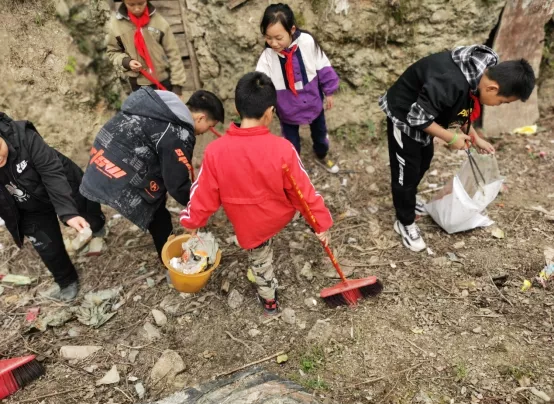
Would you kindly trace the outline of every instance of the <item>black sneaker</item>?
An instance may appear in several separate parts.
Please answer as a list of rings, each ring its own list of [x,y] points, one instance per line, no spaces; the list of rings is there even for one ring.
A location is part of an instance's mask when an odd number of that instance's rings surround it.
[[[266,299],[262,298],[258,293],[258,299],[262,305],[264,309],[264,315],[269,316],[273,316],[278,314],[279,312],[279,303],[277,297],[277,291],[275,291],[275,298],[273,299]]]

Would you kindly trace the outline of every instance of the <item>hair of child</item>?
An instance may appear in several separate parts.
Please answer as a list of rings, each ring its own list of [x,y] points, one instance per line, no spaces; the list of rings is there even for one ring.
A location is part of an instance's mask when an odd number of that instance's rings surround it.
[[[243,76],[239,81],[235,90],[235,104],[238,112],[241,118],[254,119],[261,119],[268,108],[276,106],[277,100],[276,90],[272,81],[266,74],[259,72],[250,72]]]
[[[260,26],[261,33],[265,36],[268,27],[273,24],[280,23],[288,34],[292,36],[292,28],[295,27],[298,32],[302,32],[308,34],[313,38],[316,49],[319,52],[323,51],[314,35],[308,31],[302,29],[298,26],[293,12],[289,5],[282,3],[276,3],[268,6],[265,10]],[[266,42],[266,47],[270,47],[269,46]]]
[[[495,81],[499,87],[498,95],[506,97],[510,97],[514,96],[525,102],[530,97],[535,85],[535,75],[531,66],[527,60],[523,59],[502,62],[495,66],[488,68],[485,74],[491,80]]]
[[[224,122],[224,107],[221,101],[214,93],[204,90],[198,90],[190,97],[186,104],[190,111],[195,112],[203,112],[207,114],[210,119],[220,122]]]

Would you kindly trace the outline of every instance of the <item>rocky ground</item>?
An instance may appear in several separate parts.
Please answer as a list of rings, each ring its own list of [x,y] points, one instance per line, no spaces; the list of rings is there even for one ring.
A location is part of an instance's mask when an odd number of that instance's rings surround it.
[[[2,272],[28,275],[36,279],[30,286],[5,286],[0,299],[1,330],[0,356],[12,357],[35,352],[46,368],[45,376],[6,401],[14,404],[56,392],[63,394],[35,402],[123,403],[139,401],[136,385],[144,387],[144,400],[153,400],[185,386],[190,386],[283,350],[289,360],[279,365],[273,359],[264,363],[266,369],[301,384],[322,402],[359,403],[541,402],[541,392],[552,397],[552,331],[553,292],[536,286],[525,292],[520,291],[523,279],[532,279],[544,266],[543,249],[553,245],[552,223],[537,209],[554,210],[553,168],[554,138],[551,128],[533,136],[507,135],[495,140],[501,170],[507,185],[487,211],[496,226],[452,235],[445,234],[429,217],[418,220],[433,255],[408,252],[394,233],[385,140],[380,132],[356,149],[334,142],[344,173],[333,177],[313,165],[308,152],[303,154],[315,184],[323,194],[335,218],[331,242],[345,269],[355,278],[376,274],[386,286],[383,295],[350,308],[328,309],[318,297],[319,290],[336,282],[324,253],[301,221],[290,224],[276,239],[276,263],[283,314],[274,320],[264,317],[245,275],[246,253],[225,241],[234,234],[222,211],[206,227],[219,238],[224,258],[205,289],[194,295],[180,294],[168,287],[150,239],[112,211],[106,252],[99,257],[76,256],[83,284],[78,306],[86,292],[121,288],[115,299],[115,316],[97,329],[74,320],[42,331],[32,330],[25,317],[30,307],[40,307],[41,316],[61,311],[69,306],[44,300],[37,294],[52,281],[28,242],[23,250],[16,252],[5,230],[0,231]],[[436,158],[419,191],[428,198],[453,175],[464,156],[437,146]],[[65,359],[60,350],[65,346],[95,346],[101,348],[84,359]],[[108,371],[120,375],[107,384],[98,384]],[[493,237],[492,228],[504,230],[503,238]]]
[[[336,98],[336,108],[328,114],[332,140],[344,173],[331,177],[312,163],[307,140],[303,157],[315,183],[333,212],[332,246],[350,277],[378,276],[386,287],[381,296],[352,308],[329,309],[317,297],[321,289],[337,282],[326,256],[301,220],[291,224],[276,239],[276,263],[283,314],[277,319],[264,318],[245,275],[246,252],[225,241],[234,234],[221,211],[207,226],[221,241],[223,260],[202,293],[182,296],[167,285],[150,238],[106,208],[110,220],[106,251],[99,257],[75,256],[83,287],[79,299],[72,306],[43,300],[38,293],[48,287],[52,280],[28,242],[19,252],[4,228],[0,228],[0,272],[34,277],[31,286],[0,285],[0,358],[36,354],[47,370],[45,376],[8,399],[6,403],[119,403],[151,401],[284,350],[289,360],[278,365],[274,358],[261,364],[265,369],[302,385],[322,403],[538,403],[553,395],[553,288],[521,291],[522,280],[534,278],[544,264],[543,250],[554,243],[554,233],[546,212],[554,211],[553,164],[553,119],[540,122],[544,129],[532,136],[507,135],[494,139],[506,186],[487,211],[505,237],[494,237],[491,227],[448,236],[428,217],[418,221],[433,255],[407,252],[392,229],[394,216],[390,195],[387,147],[375,99],[411,60],[433,51],[470,42],[485,42],[503,5],[496,1],[438,4],[431,0],[422,2],[349,2],[292,1],[306,27],[315,31],[344,82]],[[95,0],[76,19],[66,18],[74,33],[84,26],[86,34],[74,39],[55,17],[55,3],[32,0],[4,0],[0,9],[0,60],[0,109],[15,118],[32,120],[48,142],[84,165],[91,140],[121,99],[117,93],[107,93],[112,99],[94,100],[94,86],[101,81],[90,72],[95,60],[80,53],[96,15],[103,15],[107,7]],[[263,5],[255,1],[242,8],[240,19],[220,1],[187,1],[203,82],[232,105],[232,87],[239,75],[251,69],[262,46],[256,26]],[[453,176],[465,156],[438,147],[434,163],[419,191],[428,199]],[[86,293],[112,289],[112,298],[103,304],[105,323],[96,328],[78,321],[97,311],[90,305],[70,314],[69,309],[83,306]],[[63,346],[93,346],[90,355],[80,360]],[[40,307],[41,331],[25,320],[30,308]],[[539,93],[544,117],[552,116],[548,90]],[[57,326],[44,326],[45,320],[61,313]],[[201,146],[214,138],[209,135],[200,142],[195,165],[200,164]],[[65,0],[68,6],[79,8],[80,0]],[[547,90],[551,84],[548,80],[540,83]],[[350,4],[348,11],[334,6]]]

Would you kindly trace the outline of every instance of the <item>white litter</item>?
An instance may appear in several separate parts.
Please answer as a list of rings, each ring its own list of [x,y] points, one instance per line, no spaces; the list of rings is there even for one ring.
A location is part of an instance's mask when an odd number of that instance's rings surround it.
[[[479,227],[486,227],[495,223],[483,212],[486,208],[497,196],[503,184],[503,179],[500,175],[496,158],[492,156],[474,154],[473,157],[484,178],[484,185],[479,173],[475,169],[475,176],[472,170],[469,160],[465,161],[456,175],[425,207],[427,211],[437,224],[450,234],[468,230]],[[475,177],[477,175],[478,183]]]

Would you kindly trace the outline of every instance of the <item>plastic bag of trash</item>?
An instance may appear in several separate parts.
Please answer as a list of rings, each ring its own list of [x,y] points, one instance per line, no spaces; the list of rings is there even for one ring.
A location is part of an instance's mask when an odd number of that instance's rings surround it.
[[[427,211],[437,224],[450,234],[475,228],[489,226],[495,223],[483,213],[487,206],[496,198],[502,186],[503,179],[500,175],[496,158],[489,155],[481,155],[472,153],[471,155],[477,165],[472,168],[469,158],[464,162],[456,175],[425,207]]]
[[[218,249],[219,249],[218,243],[212,233],[207,232],[207,233],[198,232],[195,236],[193,236],[186,241],[182,245],[183,254],[179,257],[175,257],[170,260],[170,264],[172,268],[184,274],[195,274],[204,271],[207,267],[215,262]]]

